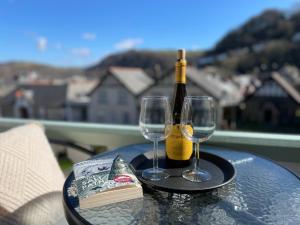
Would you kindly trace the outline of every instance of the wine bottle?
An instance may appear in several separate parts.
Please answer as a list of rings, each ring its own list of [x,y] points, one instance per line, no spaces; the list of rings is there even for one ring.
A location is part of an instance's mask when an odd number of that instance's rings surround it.
[[[192,142],[184,137],[180,129],[180,123],[181,111],[184,99],[187,93],[186,90],[186,67],[187,63],[185,57],[185,49],[179,49],[178,51],[176,64],[175,67],[176,68],[175,77],[176,81],[172,104],[173,110],[173,124],[170,135],[166,138],[166,162],[168,167],[175,168],[180,167],[184,167],[188,166],[191,162],[193,150]],[[189,126],[190,132],[194,132],[191,126]]]

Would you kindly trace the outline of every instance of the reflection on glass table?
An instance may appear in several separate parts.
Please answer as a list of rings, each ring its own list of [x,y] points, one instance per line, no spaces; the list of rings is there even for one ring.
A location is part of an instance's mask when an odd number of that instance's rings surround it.
[[[143,225],[164,224],[281,224],[300,224],[300,179],[286,169],[271,161],[249,153],[233,151],[229,149],[203,146],[201,150],[218,155],[230,161],[234,166],[236,170],[236,176],[233,182],[224,187],[211,192],[196,194],[172,194],[164,192],[152,190],[144,190],[144,198],[106,206],[85,210],[80,210],[78,206],[78,200],[76,196],[76,189],[73,182],[74,178],[73,173],[68,177],[65,183],[64,190],[64,203],[67,220],[72,224],[139,224]],[[122,147],[106,153],[95,156],[98,157],[103,157],[120,154],[123,158],[129,162],[136,156],[147,151],[151,151],[152,147],[148,144],[141,144]],[[160,151],[164,151],[164,145],[159,146]]]

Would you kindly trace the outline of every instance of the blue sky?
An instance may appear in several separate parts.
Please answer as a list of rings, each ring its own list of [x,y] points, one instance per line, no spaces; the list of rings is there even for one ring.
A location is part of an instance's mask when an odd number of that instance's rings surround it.
[[[251,17],[269,8],[288,10],[292,9],[299,1],[291,0],[194,0],[187,1],[171,0],[150,1],[146,0],[109,0],[105,1],[99,0],[0,0],[0,62],[5,62],[15,60],[38,62],[61,66],[89,66],[109,54],[130,49],[174,49],[178,48],[197,49],[206,49],[212,47],[226,32],[240,25]]]

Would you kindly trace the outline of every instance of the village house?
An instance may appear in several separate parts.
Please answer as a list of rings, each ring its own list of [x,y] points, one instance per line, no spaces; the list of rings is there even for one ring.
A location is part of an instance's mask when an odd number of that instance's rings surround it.
[[[88,112],[88,118],[89,122],[107,123],[124,124],[137,124],[139,115],[138,106],[139,105],[138,96],[151,85],[155,82],[140,68],[110,67],[100,79],[99,84],[89,93],[90,101]]]
[[[67,84],[47,84],[33,83],[31,84],[22,84],[17,86],[17,87],[1,98],[1,112],[3,117],[28,118],[32,118],[52,120],[65,120],[65,104],[67,89]]]
[[[81,76],[76,76],[69,78],[63,83],[51,82],[53,83],[38,82],[21,84],[4,98],[2,98],[2,112],[3,116],[15,116],[21,118],[31,118],[88,122],[104,123],[125,124],[138,124],[141,98],[144,96],[169,96],[171,101],[173,96],[175,80],[175,72],[173,68],[161,76],[161,78],[155,81],[148,76],[141,68],[115,67],[111,67],[98,79],[91,79]],[[243,99],[244,95],[252,89],[248,87],[252,80],[252,76],[241,76],[231,79],[221,73],[221,71],[214,67],[207,67],[202,69],[198,69],[193,67],[187,67],[187,94],[196,96],[199,95],[208,95],[214,97],[217,107],[217,122],[219,128],[226,129],[236,129],[236,119],[237,107]]]
[[[99,82],[98,79],[87,79],[86,77],[80,76],[75,76],[69,79],[68,80],[67,94],[66,107],[66,119],[69,121],[73,121],[84,122],[88,121],[88,110],[90,103],[90,98],[89,93],[97,86]]]
[[[230,79],[224,78],[216,68],[212,67],[208,67],[200,70],[196,68],[192,67],[187,67],[187,95],[197,96],[206,95],[211,96],[215,99],[217,107],[217,117],[218,127],[223,128],[228,128],[231,124],[231,117],[233,113],[231,113],[237,104],[242,100],[243,96],[241,92],[238,84]],[[145,91],[144,91],[140,97],[147,95],[165,95],[170,97],[170,100],[172,100],[174,90],[175,78],[175,72],[173,69],[168,72],[159,80]]]
[[[297,83],[291,76],[283,71],[269,73],[262,79],[260,87],[243,101],[237,108],[236,122],[238,129],[253,130],[259,130],[277,132],[300,132],[300,91],[295,87]]]

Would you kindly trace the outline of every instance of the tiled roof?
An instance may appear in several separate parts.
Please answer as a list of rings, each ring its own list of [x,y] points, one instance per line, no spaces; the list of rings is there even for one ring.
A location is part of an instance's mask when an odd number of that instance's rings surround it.
[[[284,76],[277,72],[273,72],[272,74],[272,78],[290,95],[299,105],[300,103],[300,94],[298,90],[287,80]]]
[[[57,107],[61,106],[65,103],[67,91],[67,86],[66,84],[62,84],[60,85],[23,85],[19,87],[20,89],[31,90],[34,94],[34,104],[37,105],[47,107]]]
[[[6,96],[3,99],[3,104],[13,104],[13,102],[15,98],[15,92],[18,90],[30,91],[32,93],[33,101],[34,105],[41,107],[60,107],[64,105],[66,98],[67,90],[67,86],[66,84],[56,85],[51,84],[51,85],[32,84],[28,85],[24,85],[20,85]]]
[[[100,82],[97,80],[88,80],[84,79],[86,80],[75,80],[71,81],[68,83],[67,96],[67,100],[72,102],[76,102],[80,103],[89,102],[90,97],[88,95],[97,85]]]
[[[234,105],[239,103],[242,99],[243,97],[238,86],[232,81],[229,79],[224,78],[224,77],[219,74],[211,74],[210,71],[206,71],[205,69],[201,70],[197,69],[193,67],[188,67],[187,70],[187,77],[192,81],[198,86],[210,95],[219,101],[221,105],[226,106]]]
[[[286,80],[299,92],[300,92],[300,72],[298,68],[294,66],[288,65],[284,66],[279,72],[283,77]]]
[[[154,83],[153,79],[150,78],[143,70],[139,68],[119,67],[109,67],[109,72],[115,76],[126,88],[134,94],[137,95],[144,91],[147,88]]]

